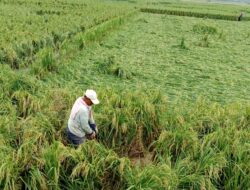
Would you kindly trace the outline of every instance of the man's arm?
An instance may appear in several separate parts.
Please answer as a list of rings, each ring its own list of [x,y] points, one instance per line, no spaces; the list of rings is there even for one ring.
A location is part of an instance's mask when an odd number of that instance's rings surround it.
[[[90,114],[89,120],[90,124],[95,124],[95,123],[92,110],[91,109]]]
[[[83,131],[87,134],[92,134],[94,132],[89,125],[88,120],[88,114],[87,110],[81,109],[80,108],[79,112],[80,127],[81,127]]]
[[[95,121],[93,116],[93,112],[91,109],[90,113],[89,124],[93,131],[94,130],[96,133],[98,133],[98,129],[95,123]],[[93,128],[94,128],[95,129],[93,129]]]

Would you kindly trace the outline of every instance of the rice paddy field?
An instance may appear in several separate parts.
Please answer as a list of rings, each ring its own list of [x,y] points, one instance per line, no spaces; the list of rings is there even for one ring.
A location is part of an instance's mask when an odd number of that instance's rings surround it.
[[[83,0],[47,0],[43,1],[33,0],[0,0],[0,104],[0,189],[11,190],[108,189],[149,190],[198,190],[235,189],[248,190],[250,185],[250,34],[248,16],[250,8],[247,4],[239,5],[215,4],[202,2],[151,1],[139,0],[135,1]],[[88,87],[96,90],[101,103],[93,108],[99,132],[96,140],[86,142],[76,149],[65,142],[65,130],[72,105],[77,97],[81,96]],[[241,21],[236,21],[240,12],[244,13]]]

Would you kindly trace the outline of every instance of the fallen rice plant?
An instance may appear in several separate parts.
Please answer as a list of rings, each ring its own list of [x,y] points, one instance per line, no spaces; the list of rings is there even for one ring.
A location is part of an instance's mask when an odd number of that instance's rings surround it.
[[[126,14],[133,10],[128,6],[124,6],[122,9],[114,4],[103,4],[99,2],[88,1],[81,4],[78,8],[74,7],[74,10],[66,6],[62,7],[56,3],[51,4],[51,2],[41,2],[37,4],[31,1],[28,3],[32,2],[31,6],[23,5],[25,6],[18,6],[18,2],[12,3],[0,2],[4,7],[1,21],[4,28],[5,33],[12,32],[11,37],[6,38],[2,35],[0,40],[3,42],[0,49],[0,62],[11,65],[12,69],[18,69],[22,65],[26,66],[33,62],[34,57],[38,52],[44,48],[52,48],[56,50],[60,49],[62,45],[65,41],[70,39],[77,34],[85,32],[85,29],[93,27],[113,18]],[[13,8],[15,8],[18,18],[11,14]],[[12,22],[5,23],[5,17],[9,17]],[[99,35],[99,37],[102,35],[99,29],[94,36]],[[61,17],[69,19],[69,22],[65,23],[63,18]],[[18,19],[22,19],[26,24],[21,23]],[[106,10],[115,7],[112,11]],[[87,16],[89,19],[81,19]],[[50,17],[54,15],[53,19]],[[88,8],[84,7],[88,5]],[[33,35],[26,35],[31,34]]]
[[[16,91],[12,96],[12,102],[15,107],[16,105],[17,112],[17,116],[23,118],[25,118],[32,113],[35,113],[40,110],[38,100],[36,100],[36,98],[27,92],[25,91]]]
[[[213,26],[209,26],[205,24],[201,23],[197,23],[199,24],[195,24],[193,27],[193,31],[200,34],[216,34],[217,32],[217,28]]]
[[[132,72],[128,69],[125,67],[121,65],[123,64],[116,63],[116,60],[114,56],[111,56],[109,57],[103,61],[98,61],[96,62],[98,69],[100,73],[113,75],[118,77],[119,78],[126,79],[130,79],[135,75],[137,75],[133,72]]]
[[[203,47],[209,47],[210,45],[209,39],[209,35],[205,34],[207,35],[204,35],[201,39],[199,43],[198,41],[198,46]]]

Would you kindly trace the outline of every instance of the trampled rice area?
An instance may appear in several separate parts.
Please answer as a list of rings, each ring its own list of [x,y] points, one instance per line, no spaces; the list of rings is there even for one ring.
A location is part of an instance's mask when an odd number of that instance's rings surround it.
[[[84,52],[84,55],[79,57],[80,61],[84,62],[84,68],[89,67],[93,69],[93,64],[98,67],[99,64],[112,57],[114,64],[118,65],[131,74],[127,81],[113,76],[98,74],[102,79],[95,81],[101,85],[103,81],[110,81],[110,85],[116,85],[121,87],[134,88],[140,87],[148,89],[161,89],[172,100],[177,98],[192,100],[202,97],[207,99],[224,103],[239,101],[249,101],[250,98],[248,94],[250,90],[249,84],[250,80],[249,74],[250,70],[250,54],[249,49],[250,41],[250,37],[246,22],[221,21],[215,20],[152,14],[143,13],[134,19],[133,22],[127,24],[118,31],[113,33],[98,46],[94,46]]]

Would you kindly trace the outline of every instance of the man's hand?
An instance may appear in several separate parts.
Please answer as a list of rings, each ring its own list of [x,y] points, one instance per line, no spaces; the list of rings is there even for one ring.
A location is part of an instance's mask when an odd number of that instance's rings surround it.
[[[90,134],[86,135],[86,136],[88,140],[92,140],[96,137],[96,133],[94,131]]]
[[[95,138],[96,136],[96,132],[93,131],[93,132],[90,137],[91,139],[91,140]]]

